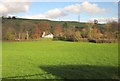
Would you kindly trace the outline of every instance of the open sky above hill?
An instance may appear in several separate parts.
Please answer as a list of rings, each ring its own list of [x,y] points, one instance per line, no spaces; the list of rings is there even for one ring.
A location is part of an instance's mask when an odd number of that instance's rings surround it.
[[[88,1],[84,1],[80,2],[81,1],[74,2],[76,1],[67,2],[69,1],[64,2],[60,1],[62,2],[46,1],[48,2],[38,1],[39,2],[35,1],[28,2],[28,0],[23,0],[25,1],[21,2],[14,0],[9,0],[14,2],[6,2],[2,0],[2,3],[0,3],[0,13],[3,13],[0,15],[14,15],[20,18],[38,19],[45,19],[65,21],[82,21],[80,22],[93,21],[95,19],[102,23],[108,21],[113,20],[117,20],[118,16],[118,3],[116,1],[118,0],[114,0],[114,2],[95,2],[95,0],[93,0],[93,2]]]

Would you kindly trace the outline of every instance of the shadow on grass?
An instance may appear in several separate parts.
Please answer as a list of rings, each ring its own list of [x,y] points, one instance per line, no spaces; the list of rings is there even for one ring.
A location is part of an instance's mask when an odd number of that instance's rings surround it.
[[[47,72],[48,73],[49,73],[56,76],[57,77],[61,78],[62,79],[117,79],[119,78],[118,73],[118,67],[103,66],[98,66],[84,65],[65,65],[61,66],[39,66],[39,68],[40,68]]]
[[[34,74],[28,75],[30,74],[27,75],[17,76],[5,77],[2,79],[18,79],[16,78],[20,79],[24,79],[28,77],[41,76],[49,74],[50,73],[46,73],[42,74]]]
[[[3,78],[6,79],[12,79],[21,78],[23,79],[29,77],[29,78],[35,76],[41,76],[45,75],[45,77],[49,77],[46,79],[52,79],[47,75],[51,75],[51,74],[55,76],[55,79],[119,79],[118,72],[118,67],[103,66],[99,66],[83,65],[65,65],[57,66],[53,65],[55,66],[51,65],[47,66],[46,65],[45,66],[41,66],[37,67],[45,71],[45,73],[41,74],[37,73],[39,74],[28,75],[30,74],[26,75],[19,76],[7,77]]]

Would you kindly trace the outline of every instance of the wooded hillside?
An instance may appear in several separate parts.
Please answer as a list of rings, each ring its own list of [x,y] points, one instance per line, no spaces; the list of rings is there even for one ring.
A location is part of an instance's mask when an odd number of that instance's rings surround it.
[[[115,42],[117,39],[119,35],[118,34],[118,23],[114,21],[113,22],[109,22],[106,24],[98,24],[87,22],[89,23],[83,23],[72,21],[55,21],[40,19],[39,20],[35,19],[29,19],[11,18],[2,18],[2,36],[3,40],[31,40],[38,39],[42,37],[42,33],[45,32],[47,36],[47,34],[52,33],[54,35],[54,39],[57,40],[74,41],[83,41],[100,42]]]

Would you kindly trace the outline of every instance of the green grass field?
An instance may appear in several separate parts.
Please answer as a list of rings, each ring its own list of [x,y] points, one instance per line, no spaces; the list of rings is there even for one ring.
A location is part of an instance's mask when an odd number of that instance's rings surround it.
[[[2,56],[3,66],[2,64],[3,72],[3,78],[9,78],[28,79],[118,79],[118,48],[117,44],[100,44],[90,43],[74,42],[54,41],[37,41],[33,42],[3,42],[2,52],[3,52]]]

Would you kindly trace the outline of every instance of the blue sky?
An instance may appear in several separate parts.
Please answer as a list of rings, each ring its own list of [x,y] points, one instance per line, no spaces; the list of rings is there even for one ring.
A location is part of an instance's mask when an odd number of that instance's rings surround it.
[[[113,20],[117,19],[118,15],[118,3],[112,2],[92,2],[84,1],[82,2],[31,2],[26,4],[22,4],[23,8],[19,9],[21,7],[16,7],[16,11],[11,9],[11,11],[14,13],[8,13],[8,15],[16,15],[17,17],[28,18],[37,19],[35,18],[39,19],[43,19],[41,18],[46,19],[55,20],[59,20],[66,21],[64,20],[73,21],[78,21],[78,17],[80,14],[80,21],[82,22],[87,21],[91,21],[95,19],[98,19],[98,21],[103,22],[105,22],[107,18],[107,20],[113,19]],[[26,7],[27,5],[27,9]]]
[[[29,10],[27,14],[29,14],[33,15],[46,12],[51,9],[58,8],[65,8],[63,7],[76,4],[80,4],[83,2],[32,2],[30,6]],[[92,2],[90,3],[94,3],[98,5],[99,7],[107,9],[109,9],[113,12],[110,14],[107,13],[104,15],[109,16],[107,15],[112,16],[117,16],[115,14],[117,13],[117,9],[118,7],[117,3],[111,2]]]

